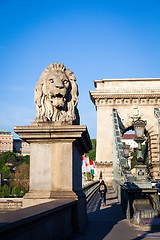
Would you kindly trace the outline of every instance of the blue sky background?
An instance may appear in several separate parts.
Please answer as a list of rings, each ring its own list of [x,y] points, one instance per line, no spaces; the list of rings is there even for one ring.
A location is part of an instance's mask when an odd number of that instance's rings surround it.
[[[160,0],[87,0],[45,1],[29,0],[25,1],[19,0],[0,0],[0,109],[0,129],[11,131],[13,135],[13,126],[24,125],[30,125],[36,116],[36,110],[34,102],[34,87],[44,69],[52,62],[62,62],[70,69],[74,71],[79,89],[79,102],[78,107],[81,119],[81,124],[87,125],[91,138],[96,138],[96,112],[95,107],[91,101],[89,95],[89,90],[94,90],[94,80],[104,78],[160,77]],[[15,138],[19,137],[14,133]]]

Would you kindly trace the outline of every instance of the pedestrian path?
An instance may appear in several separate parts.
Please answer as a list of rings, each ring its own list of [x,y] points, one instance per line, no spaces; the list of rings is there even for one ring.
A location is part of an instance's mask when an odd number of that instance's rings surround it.
[[[110,240],[137,240],[141,239],[148,240],[156,240],[160,239],[160,232],[156,232],[152,233],[152,232],[143,231],[141,228],[134,225],[124,218],[122,211],[115,194],[113,190],[113,188],[108,188],[106,206],[101,206],[101,202],[99,197],[99,193],[96,193],[92,199],[89,203],[87,207],[88,219],[89,221],[88,226],[83,234],[78,235],[73,238],[76,240],[103,240],[101,239]]]

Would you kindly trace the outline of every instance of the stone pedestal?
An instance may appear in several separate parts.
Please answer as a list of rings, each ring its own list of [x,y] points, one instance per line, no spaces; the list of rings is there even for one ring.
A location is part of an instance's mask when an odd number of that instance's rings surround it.
[[[36,124],[32,123],[31,126],[27,126],[15,127],[14,130],[19,135],[21,139],[30,143],[30,188],[28,193],[24,196],[23,203],[23,207],[26,207],[56,199],[67,198],[74,198],[76,199],[84,197],[82,190],[82,171],[81,166],[82,162],[81,157],[84,153],[88,152],[91,148],[91,143],[86,126],[74,125],[67,125],[59,126],[52,123],[50,124],[44,123],[40,124]]]
[[[136,180],[134,182],[136,185],[137,186],[140,188],[152,188],[151,182],[148,181],[147,176],[147,170],[146,165],[140,164],[142,165],[137,165],[135,166],[136,172]]]

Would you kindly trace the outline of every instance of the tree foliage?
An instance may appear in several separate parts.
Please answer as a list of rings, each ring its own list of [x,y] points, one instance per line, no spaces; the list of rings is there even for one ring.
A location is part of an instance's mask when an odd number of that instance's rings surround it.
[[[85,155],[90,157],[89,158],[89,159],[95,161],[96,159],[96,139],[93,139],[91,140],[92,144],[92,150],[88,151],[90,152]]]
[[[11,195],[14,196],[20,196],[20,188],[18,186],[14,186],[12,190],[12,191]]]
[[[1,195],[5,197],[10,195],[10,189],[8,185],[6,183],[2,188],[2,190]]]
[[[23,163],[19,165],[16,170],[14,178],[14,182],[15,180],[16,182],[19,187],[23,187],[28,190],[29,188],[29,166],[25,163]]]
[[[29,186],[29,170],[30,160],[30,156],[27,155],[27,156],[18,155],[13,152],[2,152],[4,153],[0,153],[0,172],[2,173],[2,177],[3,181],[5,178],[5,183],[6,183],[0,190],[0,195],[7,196],[9,196],[10,192],[15,194],[18,196],[23,196],[28,190]],[[14,188],[14,192],[13,190]]]
[[[2,178],[5,179],[10,179],[12,175],[11,170],[9,166],[4,165],[2,168]]]
[[[131,153],[132,158],[133,157],[131,161],[131,168],[132,170],[135,166],[136,165],[138,164],[137,157],[137,151],[135,151]],[[149,160],[147,155],[146,154],[145,164],[147,165]],[[145,146],[143,144],[142,149],[142,155],[144,155]]]

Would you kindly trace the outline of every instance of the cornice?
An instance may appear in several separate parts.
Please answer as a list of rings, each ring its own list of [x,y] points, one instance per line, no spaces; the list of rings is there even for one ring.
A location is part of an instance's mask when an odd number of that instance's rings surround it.
[[[92,91],[90,91],[90,97],[93,103],[95,104],[95,100],[106,100],[111,99],[109,100],[114,99],[112,100],[121,99],[121,100],[128,99],[140,99],[138,100],[143,99],[147,99],[149,102],[149,99],[160,99],[160,93],[156,94],[152,93],[141,94],[137,93],[133,94],[134,93],[128,94],[130,93],[126,94],[120,94],[118,93],[110,94],[102,92]]]
[[[113,95],[109,94],[105,94],[107,95],[92,95],[90,96],[96,99],[100,99],[105,98],[109,99],[118,98],[116,99],[125,98],[148,98],[146,97],[152,98],[156,98],[154,97],[160,98],[160,94],[111,94]]]

